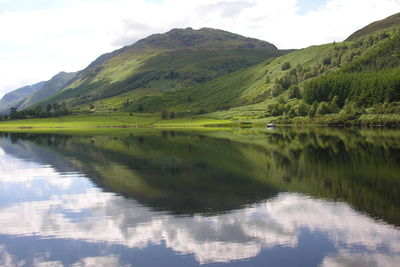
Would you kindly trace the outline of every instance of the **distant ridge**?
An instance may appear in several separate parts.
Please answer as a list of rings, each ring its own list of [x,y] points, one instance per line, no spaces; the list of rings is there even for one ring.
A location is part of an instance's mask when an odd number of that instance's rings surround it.
[[[45,81],[34,84],[22,87],[8,93],[4,95],[0,101],[0,114],[6,114],[10,113],[10,109],[13,107],[17,107],[28,97],[36,92],[41,89],[46,82]]]
[[[70,81],[75,77],[76,73],[72,73],[60,72],[48,81],[43,84],[42,88],[35,92],[24,100],[24,102],[17,108],[21,110],[28,108],[53,95],[59,92],[59,90],[63,88]]]
[[[362,36],[368,35],[375,32],[392,27],[393,26],[400,25],[400,13],[399,13],[392,15],[382,20],[376,21],[357,31],[348,37],[345,41],[351,41]]]
[[[49,97],[57,93],[65,86],[75,77],[76,73],[72,73],[60,72],[54,76],[48,81],[40,82],[36,84],[23,87],[15,90],[3,96],[3,97],[0,101],[0,114],[6,114],[10,113],[10,109],[13,107],[19,110],[27,109]]]

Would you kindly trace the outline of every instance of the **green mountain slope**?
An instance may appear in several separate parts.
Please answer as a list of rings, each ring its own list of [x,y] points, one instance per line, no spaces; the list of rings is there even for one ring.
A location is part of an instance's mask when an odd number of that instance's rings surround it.
[[[327,54],[332,49],[331,45],[323,45],[325,46],[312,47],[293,52],[272,60],[268,60],[253,66],[239,70],[230,74],[224,75],[206,83],[190,87],[180,91],[167,93],[149,97],[144,97],[138,100],[134,101],[128,110],[134,111],[141,107],[147,111],[159,111],[163,109],[172,109],[179,112],[187,110],[194,112],[204,111],[208,112],[220,110],[226,110],[230,108],[260,103],[268,99],[272,96],[272,89],[278,80],[290,72],[290,70],[281,71],[282,65],[286,62],[291,62],[292,65],[302,64],[302,72],[311,77],[314,74],[307,74],[307,72],[312,72],[319,63],[320,58]]]
[[[53,95],[57,93],[61,89],[69,82],[75,77],[76,73],[72,73],[60,72],[44,84],[43,85],[41,89],[35,92],[24,100],[24,101],[19,107],[20,110],[28,108]]]
[[[347,38],[346,41],[352,41],[356,39],[357,38],[375,33],[381,30],[386,30],[391,27],[400,25],[400,12],[389,17],[379,21],[374,22],[359,30],[354,33]]]
[[[352,121],[356,123],[372,123],[396,124],[400,123],[400,105],[396,102],[400,102],[400,29],[391,24],[388,28],[344,42],[315,46],[295,51],[274,59],[228,74],[202,84],[192,86],[180,91],[164,93],[132,100],[127,108],[128,111],[138,111],[159,112],[166,110],[198,114],[213,112],[204,116],[221,119],[227,119],[271,121],[271,120],[328,123],[342,123]]]
[[[134,91],[141,92],[146,91],[145,95],[174,91],[197,85],[242,68],[251,66],[269,58],[278,56],[288,52],[279,50],[272,44],[262,41],[219,30],[205,28],[198,30],[188,29],[175,29],[163,34],[156,34],[137,42],[131,46],[103,55],[78,74],[72,82],[58,94],[45,102],[66,101],[73,105],[80,105]]]
[[[39,90],[44,86],[45,82],[39,82],[39,83],[32,85],[22,87],[4,95],[2,99],[0,101],[0,114],[7,114],[10,112],[10,108],[14,107],[18,107],[25,99]]]

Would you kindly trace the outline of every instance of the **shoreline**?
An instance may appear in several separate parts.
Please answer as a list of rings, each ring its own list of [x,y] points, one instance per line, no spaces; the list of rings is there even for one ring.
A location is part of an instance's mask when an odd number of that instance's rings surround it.
[[[347,129],[356,128],[381,129],[400,129],[400,125],[394,125],[372,124],[365,125],[361,124],[300,124],[296,123],[288,124],[277,124],[277,126],[273,128],[270,128],[265,125],[261,124],[248,124],[244,125],[239,123],[222,123],[220,124],[200,124],[196,125],[190,124],[178,124],[156,125],[110,125],[88,126],[30,126],[0,127],[0,131],[5,130],[43,130],[47,129],[52,130],[57,130],[92,129],[151,129],[174,128],[216,128],[237,129],[239,128],[244,129],[261,128],[270,129],[274,129],[290,127],[295,127],[308,128],[312,127],[329,128],[349,128]]]

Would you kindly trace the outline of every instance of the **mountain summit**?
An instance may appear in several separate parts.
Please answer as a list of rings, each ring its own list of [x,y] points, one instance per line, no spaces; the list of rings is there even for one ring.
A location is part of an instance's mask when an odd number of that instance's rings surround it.
[[[146,48],[157,49],[213,49],[219,49],[226,48],[224,49],[245,48],[264,48],[278,50],[274,45],[267,42],[252,38],[244,37],[240,35],[221,30],[209,28],[203,28],[196,30],[189,28],[185,29],[173,29],[166,33],[162,34],[155,34],[150,36],[135,43],[132,47],[134,49]]]

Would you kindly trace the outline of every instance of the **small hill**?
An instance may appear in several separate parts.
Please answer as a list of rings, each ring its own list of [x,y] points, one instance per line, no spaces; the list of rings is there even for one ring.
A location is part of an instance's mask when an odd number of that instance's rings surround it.
[[[3,97],[0,101],[0,114],[7,114],[10,112],[10,108],[15,107],[19,107],[20,104],[28,97],[36,92],[42,88],[46,82],[40,82],[38,83],[33,85],[25,86],[8,93],[5,95]]]
[[[369,35],[378,31],[386,29],[391,27],[400,25],[400,13],[397,13],[382,20],[376,21],[357,31],[348,37],[345,41],[352,41],[356,39],[357,38],[364,36]]]

